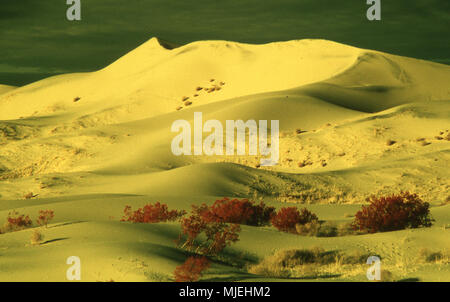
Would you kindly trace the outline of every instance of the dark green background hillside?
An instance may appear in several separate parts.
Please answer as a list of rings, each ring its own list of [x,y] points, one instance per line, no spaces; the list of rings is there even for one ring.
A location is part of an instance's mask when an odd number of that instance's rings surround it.
[[[0,0],[0,84],[22,85],[51,75],[70,72],[91,71],[105,66],[155,35],[167,41],[183,44],[196,40],[216,39],[255,43],[307,38],[323,38],[356,46],[445,63],[449,63],[450,45],[449,41],[450,0],[382,0],[382,21],[367,21],[366,16],[366,0],[218,0],[82,0],[82,21],[75,22],[66,21],[66,0]]]

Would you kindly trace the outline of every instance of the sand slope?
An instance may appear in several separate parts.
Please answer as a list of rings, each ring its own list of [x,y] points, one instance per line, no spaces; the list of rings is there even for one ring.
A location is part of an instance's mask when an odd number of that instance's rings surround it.
[[[307,94],[317,95],[319,90],[327,96],[335,94],[334,87],[341,97],[346,94],[355,102],[370,95],[377,97],[382,96],[387,98],[375,106],[338,104],[370,111],[382,109],[410,101],[413,97],[425,101],[448,98],[448,66],[360,49],[324,40],[302,40],[261,45],[251,45],[220,41],[202,41],[171,49],[165,48],[154,38],[104,69],[94,73],[57,76],[29,85],[3,96],[0,102],[2,109],[0,119],[14,119],[21,116],[46,115],[61,111],[89,115],[103,110],[113,115],[120,114],[120,109],[134,112],[132,116],[121,117],[125,120],[136,119],[171,112],[180,104],[182,96],[188,96],[192,102],[196,86],[209,87],[220,82],[226,83],[221,90],[209,94],[201,91],[195,100],[194,106],[242,96],[266,92],[285,90],[320,82],[322,85],[303,88]],[[72,104],[75,97],[82,97],[82,102]],[[24,107],[17,113],[17,104]]]
[[[8,85],[4,85],[0,84],[0,94],[3,94],[17,88],[18,87]]]
[[[86,256],[93,247],[104,260],[89,258],[89,280],[148,280],[150,272],[132,259],[144,258],[145,265],[156,265],[163,274],[169,273],[185,258],[172,244],[178,229],[177,225],[135,226],[120,224],[117,220],[125,204],[140,206],[146,201],[163,201],[174,207],[188,209],[191,203],[210,202],[221,196],[261,198],[279,207],[285,201],[320,206],[318,214],[337,221],[344,219],[344,211],[354,212],[369,194],[387,194],[407,190],[419,193],[423,199],[433,204],[433,213],[440,217],[439,226],[416,235],[439,243],[440,248],[450,244],[441,238],[440,228],[448,223],[449,206],[439,206],[448,199],[450,148],[450,70],[449,66],[352,47],[324,40],[303,40],[256,45],[222,41],[201,41],[175,48],[154,38],[98,72],[56,76],[19,88],[0,87],[0,221],[13,207],[32,213],[45,206],[56,210],[59,226],[49,231],[49,237],[61,239],[42,247],[62,257],[68,247]],[[280,163],[275,167],[259,168],[257,156],[174,156],[169,149],[174,134],[169,128],[176,119],[192,120],[195,111],[202,111],[204,119],[280,120]],[[315,240],[281,234],[272,229],[245,228],[238,250],[265,255],[277,246],[315,245]],[[64,267],[64,261],[58,264],[23,245],[28,232],[2,234],[3,250],[8,258],[5,271],[11,271],[23,258],[42,257],[39,269],[51,265]],[[411,234],[406,231],[379,235],[373,243],[394,260],[396,249],[408,248],[395,242]],[[343,237],[324,242],[328,246],[345,248],[358,245],[354,238]],[[267,236],[275,238],[272,245],[261,252],[255,240]],[[11,277],[19,281],[29,267],[24,265]],[[54,271],[47,271],[46,280],[63,279]],[[362,245],[367,249],[375,249],[370,243],[374,237],[368,237]],[[24,200],[24,194],[38,194],[36,199]],[[25,276],[31,280],[37,279],[36,270]],[[414,250],[420,249],[421,241],[415,241]],[[233,270],[234,279],[245,278]],[[216,264],[218,271],[231,269]],[[119,269],[109,267],[118,260]],[[121,261],[124,252],[129,263]]]
[[[420,190],[430,202],[440,202],[446,198],[447,174],[440,167],[448,158],[448,133],[450,68],[444,65],[357,48],[323,40],[303,40],[256,45],[219,41],[202,41],[174,48],[154,38],[99,72],[57,76],[7,92],[0,96],[0,144],[0,177],[10,182],[1,184],[0,198],[19,198],[29,190],[44,196],[64,194],[74,189],[84,193],[126,193],[151,194],[155,188],[147,183],[161,183],[156,190],[161,192],[176,183],[178,188],[173,194],[184,194],[193,190],[201,195],[260,194],[302,202],[357,202],[370,192],[388,192],[403,189]],[[171,134],[169,125],[178,118],[193,120],[193,111],[202,111],[205,119],[281,120],[280,165],[256,173],[253,169],[260,159],[253,157],[174,157],[170,151]],[[270,193],[255,187],[255,174],[261,173],[279,182]],[[200,166],[196,163],[214,163],[218,161],[245,165]],[[288,182],[277,173],[301,173]],[[355,174],[367,176],[351,186],[346,185]],[[196,87],[219,88],[209,93]],[[295,134],[295,128],[309,131],[300,135]],[[203,172],[221,176],[203,178]],[[182,100],[187,97],[192,104],[186,107]],[[405,172],[405,160],[413,173]],[[191,172],[180,168],[193,164]],[[396,140],[394,145],[386,146],[387,140]],[[314,187],[311,192],[299,188]],[[303,167],[297,166],[302,162],[309,163]],[[285,192],[286,186],[294,188]]]

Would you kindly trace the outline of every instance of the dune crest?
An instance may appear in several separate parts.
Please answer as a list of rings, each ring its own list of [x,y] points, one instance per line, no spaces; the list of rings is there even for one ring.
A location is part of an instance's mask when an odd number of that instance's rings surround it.
[[[404,88],[414,90],[414,97],[419,96],[424,100],[444,99],[449,96],[449,91],[444,84],[449,82],[449,66],[375,52],[324,40],[298,40],[257,45],[223,41],[198,41],[179,47],[153,37],[147,42],[100,71],[82,74],[70,74],[49,78],[3,94],[0,98],[0,119],[16,119],[20,117],[47,115],[60,111],[71,112],[77,117],[109,111],[111,116],[120,115],[114,122],[139,119],[167,113],[187,107],[202,105],[238,97],[268,92],[287,90],[317,83],[326,83],[340,86],[362,88],[388,92]],[[125,109],[134,113],[126,117],[116,111]],[[83,101],[74,104],[73,100],[79,96]],[[183,98],[189,98],[189,102],[184,104]],[[387,109],[384,105],[375,108]],[[196,91],[199,86],[202,90]]]
[[[254,45],[222,41],[200,41],[169,50],[165,43],[154,38],[100,71],[91,73],[58,76],[25,86],[14,93],[5,95],[0,100],[0,119],[14,119],[20,116],[52,114],[57,107],[65,107],[64,111],[78,111],[79,107],[86,113],[118,106],[143,104],[149,116],[174,111],[183,96],[193,96],[197,86],[211,87],[210,79],[216,79],[218,83],[222,82],[227,84],[218,93],[205,94],[199,93],[198,100],[193,105],[208,103],[241,96],[265,92],[288,89],[330,78],[351,66],[358,56],[359,49],[332,42],[320,40],[304,40]],[[77,107],[73,108],[72,100],[78,96],[83,97],[83,102],[76,103]],[[19,102],[25,108],[20,113],[15,111]],[[95,103],[95,109],[81,106]]]

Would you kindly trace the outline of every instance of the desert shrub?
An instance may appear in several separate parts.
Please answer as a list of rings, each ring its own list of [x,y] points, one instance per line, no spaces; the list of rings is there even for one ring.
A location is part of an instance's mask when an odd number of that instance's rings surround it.
[[[36,221],[38,225],[47,227],[48,223],[54,218],[54,211],[52,210],[40,210],[39,213],[38,217]]]
[[[288,207],[286,208],[282,208],[272,217],[271,221],[273,226],[279,230],[285,232],[296,233],[296,225],[298,224],[303,225],[314,221],[318,221],[318,217],[314,214],[309,211],[305,208],[300,211],[295,207]]]
[[[341,269],[343,264],[352,266],[357,265],[365,265],[368,255],[358,251],[346,252],[347,253],[336,251],[326,251],[318,246],[310,249],[302,249],[282,250],[263,259],[259,264],[249,267],[249,273],[270,277],[275,277],[288,278],[299,274],[305,276],[313,277],[319,275],[325,271],[327,271],[321,267],[328,267],[338,265]]]
[[[38,195],[33,194],[33,192],[30,192],[24,195],[25,200],[26,199],[31,199],[38,196]]]
[[[176,267],[174,272],[175,282],[194,282],[199,280],[203,274],[205,270],[206,270],[210,267],[210,263],[206,257],[192,257],[194,256],[188,258],[182,265]]]
[[[283,278],[287,278],[291,277],[291,271],[287,268],[282,266],[275,255],[273,255],[263,259],[261,262],[255,265],[249,266],[248,271],[249,273],[260,276],[270,277]]]
[[[336,224],[332,222],[325,222],[320,224],[320,227],[316,235],[318,237],[334,237],[338,235],[338,230]]]
[[[381,269],[380,280],[374,280],[374,282],[396,282],[396,279],[394,274],[390,271],[386,269],[383,268]]]
[[[291,268],[300,265],[315,263],[318,264],[327,264],[331,263],[335,261],[336,251],[326,251],[322,248],[318,247],[314,247],[310,249],[301,249],[281,250],[274,254],[274,259],[282,266],[287,268]]]
[[[192,212],[190,216],[182,219],[181,223],[182,231],[179,237],[188,236],[181,248],[195,249],[206,254],[218,254],[227,246],[239,240],[240,225],[236,224],[232,224],[221,222],[211,221],[208,217],[209,208],[205,203],[200,206],[192,205]],[[206,235],[206,242],[202,245],[196,245],[196,239],[202,234]]]
[[[144,273],[147,278],[153,282],[168,282],[173,281],[172,274],[167,274],[155,271],[149,271]]]
[[[419,259],[425,262],[437,262],[450,263],[450,252],[446,250],[444,251],[432,251],[427,248],[424,248],[419,251]]]
[[[320,227],[320,223],[317,221],[314,221],[304,224],[297,223],[295,226],[297,234],[305,236],[315,236],[318,234]]]
[[[269,277],[277,277],[286,278],[291,277],[293,268],[299,266],[305,265],[309,265],[314,263],[318,255],[323,251],[319,248],[315,248],[310,250],[306,249],[294,250],[283,250],[279,251],[272,255],[265,258],[258,264],[249,268],[249,272],[254,274],[261,275]]]
[[[3,226],[2,230],[3,234],[5,232],[17,231],[22,230],[28,228],[32,226],[32,221],[28,215],[20,214],[15,211],[13,211],[8,214],[7,219],[7,220]]]
[[[318,264],[328,264],[334,262],[337,252],[333,251],[326,251],[322,248],[318,247],[316,247],[309,249],[297,249],[280,251],[277,255],[280,262],[282,266],[287,267],[292,267],[300,265],[315,263]]]
[[[367,260],[370,256],[373,256],[369,253],[364,253],[358,250],[352,250],[344,253],[340,253],[339,258],[340,256],[340,263],[343,264],[354,264],[352,265],[361,264],[365,264]]]
[[[42,233],[39,230],[35,229],[32,233],[30,239],[30,243],[33,245],[38,245],[43,241],[44,237]]]
[[[358,231],[354,229],[352,222],[345,222],[337,225],[337,235],[339,236],[343,236],[361,234],[365,232],[361,231]]]
[[[367,200],[371,203],[367,206],[363,206],[361,210],[356,213],[353,225],[354,229],[365,230],[371,233],[398,230],[408,228],[416,228],[422,226],[427,227],[431,226],[432,222],[429,211],[429,204],[423,201],[415,194],[411,194],[407,192],[401,192],[400,194],[383,197],[372,196]]]
[[[254,226],[262,226],[270,223],[270,220],[274,214],[276,208],[267,206],[262,202],[258,204],[243,198],[242,200],[236,199],[231,200],[226,198],[220,200],[216,200],[214,204],[209,209],[203,213],[205,220],[209,221],[242,224]]]
[[[344,236],[349,235],[353,235],[363,233],[362,231],[355,231],[351,223],[345,223],[335,224],[337,223],[327,221],[325,222],[314,220],[313,221],[305,224],[299,224],[299,223],[295,225],[296,231],[297,234],[305,236],[328,237]]]
[[[181,211],[173,210],[169,211],[167,205],[157,202],[154,204],[148,204],[143,207],[135,211],[132,211],[132,207],[127,205],[124,210],[124,215],[121,220],[135,223],[154,223],[170,221],[174,221],[186,214],[186,211]]]
[[[444,206],[450,204],[450,195],[448,195],[446,199],[441,204],[441,206]]]

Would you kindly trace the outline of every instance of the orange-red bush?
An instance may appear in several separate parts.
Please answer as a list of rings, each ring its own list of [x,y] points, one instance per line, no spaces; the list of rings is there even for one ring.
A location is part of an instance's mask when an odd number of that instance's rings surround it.
[[[47,227],[48,223],[53,219],[54,215],[54,211],[52,210],[41,210],[40,209],[39,214],[37,221],[36,221],[38,225]]]
[[[204,271],[210,267],[210,263],[206,257],[190,257],[181,265],[176,267],[174,274],[176,282],[193,282],[198,281],[203,274]]]
[[[352,224],[353,228],[370,232],[371,233],[398,230],[408,228],[416,228],[422,226],[429,227],[432,223],[432,219],[429,212],[429,204],[421,200],[417,194],[411,194],[408,192],[401,192],[400,194],[383,197],[370,196],[367,200],[371,203],[367,206],[363,206],[361,210],[356,213],[354,222]]]
[[[209,208],[205,203],[200,206],[192,205],[192,214],[188,217],[182,219],[181,225],[182,229],[181,236],[184,235],[188,237],[182,246],[191,249],[196,247],[200,249],[202,253],[211,254],[219,254],[226,246],[238,241],[239,239],[240,226],[236,224],[230,224],[223,222],[218,222],[208,219]],[[206,243],[200,246],[197,246],[195,241],[202,232],[206,237]]]
[[[13,211],[8,214],[6,223],[4,225],[2,229],[2,232],[15,231],[21,230],[32,226],[32,221],[28,215],[20,214],[15,211]]]
[[[289,207],[285,208],[281,208],[271,220],[273,226],[279,230],[285,232],[296,233],[296,224],[304,224],[309,223],[314,221],[318,221],[318,217],[314,214],[309,211],[305,208],[301,209],[301,211],[298,210],[297,207]]]
[[[153,204],[148,204],[141,208],[133,212],[131,206],[126,206],[124,210],[124,215],[121,220],[135,223],[155,223],[168,221],[172,221],[176,220],[187,213],[184,211],[179,211],[175,210],[169,211],[167,205],[159,202]]]
[[[225,198],[220,200],[216,200],[214,204],[207,210],[202,213],[204,220],[211,222],[223,222],[241,224],[256,226],[261,226],[270,223],[270,220],[274,214],[276,208],[266,206],[262,201],[259,205],[247,199],[231,199]]]

